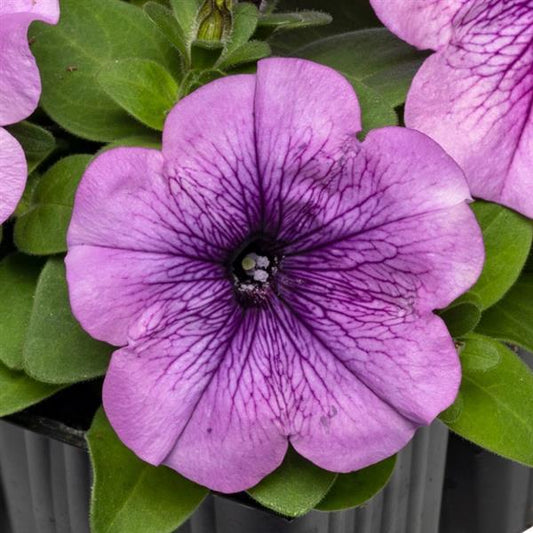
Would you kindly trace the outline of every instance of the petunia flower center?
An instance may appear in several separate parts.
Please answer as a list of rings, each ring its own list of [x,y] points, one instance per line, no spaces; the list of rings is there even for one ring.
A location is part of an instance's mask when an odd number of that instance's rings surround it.
[[[237,294],[240,300],[246,304],[258,304],[264,301],[267,296],[275,286],[275,280],[279,265],[279,258],[276,254],[272,253],[267,243],[261,240],[254,240],[243,248],[234,258],[231,265],[231,271],[232,279]]]

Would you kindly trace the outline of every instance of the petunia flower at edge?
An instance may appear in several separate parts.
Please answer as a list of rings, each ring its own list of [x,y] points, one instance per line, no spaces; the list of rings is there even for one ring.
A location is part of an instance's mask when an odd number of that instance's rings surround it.
[[[59,16],[59,0],[0,0],[0,126],[17,123],[29,116],[37,106],[41,91],[41,85],[38,69],[30,50],[27,35],[29,25],[36,19],[52,24],[57,23]],[[27,168],[24,152],[16,139],[4,129],[0,127],[0,223],[4,221],[14,210],[22,194],[26,182]]]
[[[483,263],[483,247],[479,228],[468,205],[469,191],[460,168],[433,140],[415,131],[393,127],[372,131],[362,143],[355,137],[361,126],[358,100],[347,80],[329,68],[298,59],[260,60],[256,75],[235,75],[210,83],[179,102],[166,118],[162,150],[117,147],[93,160],[80,182],[68,235],[67,277],[73,311],[83,327],[95,337],[122,347],[114,353],[102,390],[105,411],[118,435],[126,445],[150,464],[166,464],[196,482],[225,493],[250,488],[280,464],[289,444],[320,467],[339,472],[353,471],[392,455],[406,444],[418,426],[428,424],[456,398],[461,370],[454,344],[444,324],[432,311],[445,306],[475,283]]]
[[[533,0],[370,0],[378,16],[397,35],[417,47],[436,50],[425,62],[415,77],[407,98],[405,113],[405,124],[432,136],[462,166],[474,196],[504,204],[528,216],[533,217]]]

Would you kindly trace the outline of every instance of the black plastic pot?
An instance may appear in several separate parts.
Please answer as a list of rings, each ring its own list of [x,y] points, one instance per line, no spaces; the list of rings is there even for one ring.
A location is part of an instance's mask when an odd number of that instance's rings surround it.
[[[438,422],[429,427],[421,429],[410,445],[400,452],[394,474],[387,488],[364,506],[358,509],[332,513],[312,512],[301,518],[291,521],[243,502],[216,496],[209,497],[186,524],[179,528],[178,533],[438,533],[438,527],[448,433],[446,428]],[[15,417],[15,422],[0,421],[0,471],[5,508],[0,531],[7,533],[89,533],[88,512],[90,489],[90,473],[88,456],[84,448],[83,431],[34,414]],[[24,428],[20,424],[33,428]]]
[[[533,469],[505,459],[453,435],[449,444],[441,521],[441,533],[521,533],[533,525]],[[521,351],[520,355],[533,369],[533,354]]]
[[[88,518],[90,487],[90,470],[87,453],[82,449],[6,422],[0,422],[0,463],[2,483],[9,525],[1,531],[17,533],[89,533]]]
[[[495,455],[457,437],[452,437],[450,441],[441,522],[441,533],[521,533],[533,525],[533,470]]]

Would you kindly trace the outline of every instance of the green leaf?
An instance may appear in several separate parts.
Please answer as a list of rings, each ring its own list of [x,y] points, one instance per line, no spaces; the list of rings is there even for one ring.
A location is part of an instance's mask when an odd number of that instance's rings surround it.
[[[221,68],[226,68],[224,69],[232,68],[245,63],[250,63],[269,56],[271,53],[271,49],[269,44],[263,41],[249,41],[236,50],[230,55],[225,58],[225,60],[220,63]]]
[[[395,111],[381,96],[378,92],[359,81],[349,77],[346,78],[350,81],[357,95],[362,113],[362,123],[363,131],[367,132],[372,129],[392,125],[398,125],[399,121],[398,117]]]
[[[524,267],[524,271],[526,272],[533,273],[533,249],[531,249],[528,258]]]
[[[259,19],[258,24],[259,27],[265,27],[277,31],[299,29],[315,26],[320,26],[330,24],[333,20],[330,14],[317,11],[296,11],[298,12],[278,13],[274,13],[262,15]]]
[[[189,45],[181,27],[175,18],[173,12],[169,9],[158,3],[151,1],[144,5],[144,10],[148,17],[149,17],[159,30],[182,55],[184,59],[189,56]]]
[[[531,246],[533,235],[533,224],[530,220],[514,211],[497,204],[481,201],[476,201],[471,205],[482,230],[485,249],[485,262],[481,276],[471,291],[481,298],[482,309],[487,309],[501,299],[517,279],[526,261]]]
[[[440,415],[441,420],[447,424],[449,428],[463,437],[493,452],[533,467],[533,374],[523,361],[513,352],[498,342],[477,334],[470,334],[460,354],[463,376],[459,394],[455,403]]]
[[[188,52],[187,56],[185,57],[186,61],[190,61],[190,48],[191,44],[196,38],[198,27],[197,16],[203,1],[201,0],[169,0],[174,13],[174,15],[181,29],[184,36]]]
[[[48,131],[41,127],[26,121],[23,121],[7,127],[8,131],[18,140],[24,150],[28,167],[28,174],[32,172],[37,166],[49,156],[56,147],[56,143],[53,135]]]
[[[106,65],[98,75],[98,81],[106,93],[119,105],[133,116],[151,128],[161,131],[167,114],[177,101],[178,95],[178,85],[166,69],[154,61],[139,59],[128,59],[112,62]]]
[[[375,14],[368,0],[336,0],[325,5],[323,0],[306,0],[306,9],[316,10],[320,11],[326,9],[333,19],[331,24],[320,26],[310,27],[302,31],[275,32],[269,40],[275,53],[279,55],[294,56],[297,49],[305,45],[327,37],[357,30],[383,26]],[[281,0],[277,8],[281,11],[291,11],[301,9],[301,0]]]
[[[47,383],[72,383],[96,377],[105,373],[113,347],[93,339],[80,326],[72,314],[70,307],[63,258],[53,257],[48,260],[39,278],[35,295],[35,299],[24,347],[24,366],[27,373],[34,378]]]
[[[174,12],[175,16],[183,30],[186,34],[190,32],[191,28],[194,28],[196,24],[196,18],[199,10],[204,0],[170,0],[170,4]]]
[[[417,50],[396,37],[385,28],[356,31],[323,39],[298,50],[297,55],[329,66],[339,71],[352,81],[356,81],[373,90],[392,108],[404,103],[409,88],[414,75],[427,55]]]
[[[162,145],[160,136],[155,134],[153,135],[135,136],[119,139],[102,147],[95,155],[95,157],[111,149],[119,147],[139,147],[156,149],[161,150]]]
[[[523,347],[533,353],[533,273],[524,273],[502,299],[482,314],[481,320],[476,330],[479,333]]]
[[[256,486],[247,491],[253,498],[264,506],[286,516],[294,517],[303,515],[316,506],[332,486],[338,474],[321,469],[296,453],[293,449],[289,448],[283,462],[279,468],[265,478]]]
[[[62,388],[62,386],[41,383],[32,379],[22,372],[10,370],[0,362],[0,417],[6,416],[13,413],[20,411],[50,396]]]
[[[394,108],[403,103],[412,79],[425,56],[394,36],[384,28],[352,32],[320,40],[296,51],[298,56],[318,62],[334,68],[349,80],[357,94],[362,112],[363,131],[390,125],[397,125],[400,121]]]
[[[454,301],[445,309],[438,313],[445,322],[452,337],[456,338],[461,337],[474,330],[478,324],[481,318],[481,300],[475,293],[466,293]]]
[[[339,474],[333,485],[325,497],[315,508],[324,511],[335,511],[359,506],[375,496],[378,492],[382,490],[388,482],[393,472],[396,461],[396,455],[363,469],[351,473],[343,474]]]
[[[270,55],[271,51],[270,47],[267,42],[250,40],[256,29],[259,16],[259,10],[252,4],[248,3],[236,4],[233,13],[233,18],[232,31],[221,56],[215,66],[225,69],[237,66],[245,63],[254,62]]]
[[[91,502],[91,532],[96,533],[170,533],[186,520],[201,502],[207,493],[207,489],[197,485],[164,466],[154,467],[144,462],[122,444],[108,422],[101,408],[95,416],[87,437],[94,476],[94,481]]]
[[[370,4],[369,0],[336,0],[332,2],[325,3],[324,0],[306,0],[305,5],[307,10],[320,11],[326,9],[333,19],[331,24],[323,27],[313,28],[310,37],[316,40],[316,35],[331,34],[337,34],[350,31],[356,29],[374,27],[381,24]],[[301,10],[302,6],[302,0],[280,0],[276,7],[277,11],[284,12],[289,12]]]
[[[17,218],[14,230],[14,240],[18,249],[28,254],[41,255],[49,255],[66,251],[66,235],[71,216],[75,193],[80,180],[85,169],[91,159],[90,155],[72,155],[61,160],[53,166],[38,180],[33,192],[28,209]]]
[[[224,47],[223,41],[207,40],[194,40],[191,44],[191,62],[195,70],[202,72],[214,68],[221,57]]]
[[[38,277],[42,266],[41,262],[30,257],[16,253],[4,258],[0,263],[0,314],[0,361],[10,368],[16,370],[21,370],[23,366],[23,350],[25,335],[29,322],[33,303],[33,299]]]
[[[225,50],[219,63],[223,63],[224,59],[230,56],[250,40],[256,28],[259,16],[259,12],[255,5],[248,3],[242,3],[235,6],[232,11],[233,18],[231,34],[225,45]]]
[[[34,191],[42,175],[37,170],[28,175],[28,176],[23,194],[13,214],[13,218],[17,218],[29,210],[32,204],[32,200]]]
[[[219,70],[192,70],[189,71],[180,87],[180,98],[181,98],[189,94],[198,88],[225,75],[223,71]]]
[[[55,26],[35,22],[30,29],[30,37],[34,40],[32,48],[40,70],[43,88],[41,102],[44,109],[56,122],[69,131],[81,137],[97,141],[112,141],[122,137],[139,134],[146,131],[145,127],[136,121],[107,95],[96,81],[97,74],[111,61],[131,58],[155,60],[174,74],[179,74],[179,58],[174,48],[145,15],[140,8],[118,0],[62,0],[60,22]]]
[[[131,3],[139,7],[143,7],[147,3],[164,4],[168,3],[168,0],[154,0],[150,2],[148,1],[150,0],[127,0]]]

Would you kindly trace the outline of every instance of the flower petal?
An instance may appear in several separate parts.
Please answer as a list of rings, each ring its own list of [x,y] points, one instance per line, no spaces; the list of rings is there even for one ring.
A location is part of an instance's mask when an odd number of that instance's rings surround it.
[[[59,4],[58,0],[1,0],[0,5],[0,15],[20,13],[32,14],[32,20],[41,20],[50,24],[57,24],[59,17]]]
[[[214,489],[226,492],[235,492],[252,486],[281,463],[287,447],[287,441],[275,419],[277,400],[273,383],[267,383],[266,372],[272,372],[270,353],[255,353],[253,346],[265,346],[260,329],[265,326],[262,313],[251,311],[247,313],[234,304],[231,284],[213,282],[210,290],[199,291],[177,302],[153,306],[133,329],[129,346],[114,354],[104,385],[103,397],[106,413],[122,441],[143,459],[154,464],[165,463],[191,479]]]
[[[407,42],[422,49],[437,49],[449,42],[452,36],[452,27],[451,23],[454,16],[464,4],[468,4],[468,0],[369,0],[380,20],[394,33]]]
[[[501,203],[533,218],[533,204],[531,192],[531,170],[533,166],[533,62],[533,10],[528,3],[515,0],[511,2],[488,2],[485,10],[465,12],[456,30],[454,41],[446,48],[428,59],[415,77],[406,104],[406,125],[424,131],[442,145],[463,168],[474,196]]]
[[[389,300],[399,297],[409,311],[415,306],[418,313],[444,307],[473,285],[480,274],[484,258],[482,236],[473,214],[465,202],[470,197],[463,174],[455,162],[431,139],[415,131],[398,128],[384,128],[370,133],[364,142],[355,145],[327,200],[322,200],[324,208],[312,229],[287,246],[283,269],[291,270],[290,275],[299,277],[298,272],[322,272],[334,279],[340,279],[345,286],[352,285],[362,293],[378,285],[377,295],[387,290]]]
[[[180,186],[165,175],[163,157],[158,150],[140,148],[117,148],[103,153],[93,160],[85,172],[77,191],[72,218],[67,237],[68,246],[90,245],[134,251],[179,255],[184,257],[209,258],[211,254],[220,253],[219,247],[206,242],[194,233],[193,224],[201,226],[201,220],[191,217],[189,221],[185,201],[178,208],[175,196]]]
[[[281,264],[280,297],[298,319],[307,323],[309,331],[366,386],[403,416],[418,424],[428,424],[455,400],[460,380],[460,365],[453,342],[443,322],[430,312],[437,307],[444,307],[474,284],[481,271],[484,253],[481,234],[473,214],[467,205],[468,191],[460,169],[433,140],[415,131],[398,128],[385,128],[371,132],[363,143],[355,147],[328,205],[325,216],[314,231],[291,245]]]
[[[212,178],[193,183],[183,176],[169,176],[161,151],[139,148],[117,148],[99,155],[88,167],[78,188],[72,219],[67,238],[69,247],[88,244],[137,251],[172,254],[206,261],[223,260],[241,241],[246,232],[239,218],[242,213],[231,206],[231,199],[223,196],[223,187]]]
[[[115,353],[104,386],[104,408],[120,439],[145,460],[154,464],[165,463],[192,480],[221,492],[234,492],[251,487],[281,463],[289,441],[302,453],[321,466],[339,471],[355,470],[393,454],[409,440],[417,426],[398,413],[358,379],[308,328],[277,302],[269,310],[252,308],[244,311],[233,305],[230,296],[214,287],[213,297],[189,301],[186,311],[176,303],[164,310],[158,308],[148,311],[139,329],[144,338]],[[144,324],[164,325],[157,333]]]
[[[348,267],[341,266],[338,275],[324,276],[312,269],[299,275],[300,284],[287,289],[283,297],[285,303],[300,320],[305,320],[316,337],[365,385],[402,415],[418,424],[428,424],[455,400],[461,376],[459,360],[452,340],[442,320],[431,313],[420,314],[413,309],[414,295],[409,293],[410,278],[389,268],[389,272],[380,271],[379,265],[367,264],[354,274]],[[299,272],[290,272],[295,278]]]
[[[39,20],[52,24],[58,23],[59,15],[59,4],[57,0],[3,0],[0,4],[0,66],[2,74],[2,82],[0,86],[0,126],[18,122],[31,114],[37,106],[41,91],[41,83],[38,69],[34,58],[30,50],[27,34],[29,25],[35,20]]]
[[[133,319],[157,297],[178,297],[183,290],[187,290],[191,281],[203,278],[224,278],[226,274],[222,262],[214,259],[225,259],[228,252],[228,238],[233,243],[239,236],[240,227],[219,233],[220,243],[216,242],[217,235],[210,216],[214,210],[217,200],[203,184],[191,188],[166,176],[161,153],[155,150],[136,148],[118,148],[101,154],[88,167],[79,186],[67,239],[69,250],[66,260],[72,307],[76,316],[87,331],[97,338],[118,345],[125,344],[127,328]]]
[[[346,364],[345,360],[332,350],[317,333],[312,318],[295,313],[293,308],[284,305],[275,307],[272,311],[276,328],[268,348],[274,356],[273,361],[280,360],[283,380],[280,385],[290,442],[298,452],[322,468],[338,472],[348,472],[360,469],[386,458],[401,449],[412,437],[417,425],[405,417],[364,383]]]
[[[28,44],[27,33],[28,27],[33,19],[30,14],[13,14],[11,15],[0,15],[0,64],[2,72],[2,81],[0,85],[0,125],[5,125],[15,123],[29,116],[36,108],[40,97],[41,87],[38,69]]]
[[[202,238],[208,241],[225,242],[228,247],[234,249],[240,245],[249,232],[257,231],[260,227],[258,182],[254,140],[253,106],[255,89],[255,77],[250,75],[237,75],[217,80],[197,90],[178,103],[168,115],[163,134],[163,155],[166,161],[165,172],[176,184],[175,194],[187,194],[190,198],[189,202],[179,201],[180,209],[186,208],[191,219],[202,221]]]
[[[209,283],[215,280],[225,279],[225,272],[221,266],[210,263],[169,254],[133,251],[102,246],[81,245],[70,248],[66,258],[67,272],[71,304],[74,314],[86,331],[96,338],[118,346],[126,345],[128,328],[155,302],[162,300],[185,298],[190,291],[209,290]]]
[[[25,186],[27,173],[27,166],[25,156],[22,148],[15,138],[10,135],[6,130],[0,127],[0,224],[6,220],[15,209],[22,195]]]
[[[346,147],[351,145],[357,132],[361,130],[360,111],[356,95],[348,81],[334,70],[309,61],[294,59],[266,59],[258,63],[255,103],[255,121],[257,156],[263,217],[266,232],[276,234],[281,241],[287,238],[282,228],[300,231],[313,222],[316,211],[320,209],[319,198],[314,194],[309,195],[309,183],[315,184],[314,189],[325,190],[344,159]]]

